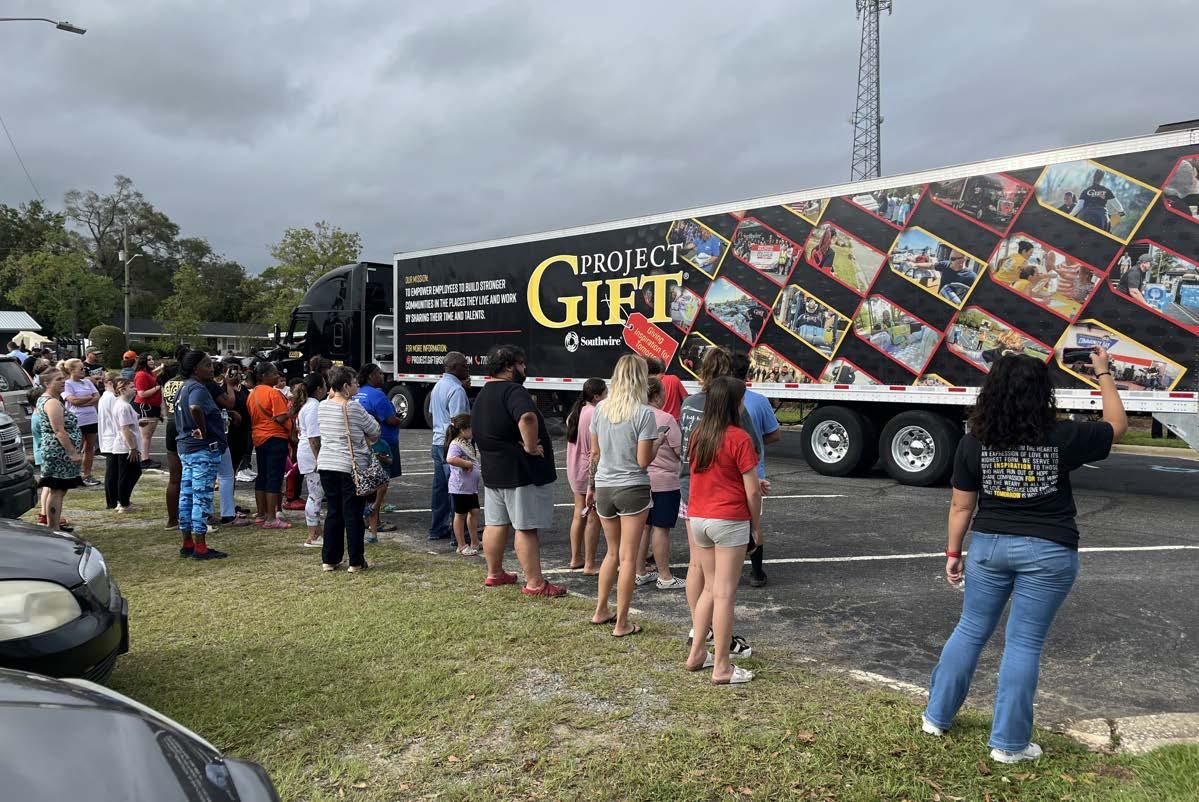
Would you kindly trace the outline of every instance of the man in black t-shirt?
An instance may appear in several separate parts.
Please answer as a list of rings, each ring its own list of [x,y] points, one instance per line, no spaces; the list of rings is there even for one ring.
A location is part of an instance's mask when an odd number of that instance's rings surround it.
[[[1081,206],[1076,215],[1079,219],[1106,232],[1111,231],[1111,224],[1108,212],[1109,203],[1116,215],[1122,215],[1125,210],[1113,191],[1102,184],[1105,173],[1101,170],[1094,170],[1092,177],[1092,184],[1079,194],[1079,202]]]
[[[531,395],[523,386],[526,375],[526,358],[523,350],[513,344],[493,347],[488,355],[487,372],[492,377],[479,394],[472,410],[472,432],[480,457],[483,483],[486,489],[484,551],[488,566],[487,587],[511,584],[517,582],[517,575],[503,571],[503,556],[511,529],[516,529],[515,551],[526,576],[525,595],[555,597],[565,595],[566,590],[545,580],[541,571],[539,532],[551,525],[554,506],[552,489],[556,474],[552,444],[544,420]]]
[[[1136,264],[1129,268],[1120,279],[1117,286],[1118,290],[1132,297],[1142,303],[1146,303],[1142,290],[1143,285],[1147,276],[1151,261],[1149,254],[1142,254],[1138,259]]]

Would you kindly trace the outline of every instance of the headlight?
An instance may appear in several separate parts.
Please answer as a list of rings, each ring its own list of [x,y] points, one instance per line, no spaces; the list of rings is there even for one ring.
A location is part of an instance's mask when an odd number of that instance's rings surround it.
[[[104,559],[100,551],[94,547],[88,546],[79,564],[79,574],[95,598],[107,608],[111,593],[108,570]]]
[[[81,608],[72,593],[62,586],[52,582],[29,580],[0,581],[0,641],[22,638],[47,632],[77,619],[81,614]]]

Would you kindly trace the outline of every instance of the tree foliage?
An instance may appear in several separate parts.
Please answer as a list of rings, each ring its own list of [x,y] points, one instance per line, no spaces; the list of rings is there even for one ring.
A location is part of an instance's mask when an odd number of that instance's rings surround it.
[[[191,265],[185,265],[175,272],[173,283],[173,292],[161,305],[159,314],[157,318],[162,324],[167,337],[174,342],[196,342],[199,338],[201,325],[209,319],[201,313],[205,304],[199,270]]]
[[[319,221],[311,228],[288,228],[281,240],[270,249],[277,264],[267,269],[249,286],[256,300],[253,305],[255,320],[268,324],[276,323],[286,327],[292,309],[298,304],[307,288],[318,278],[334,268],[358,261],[362,248],[360,234],[345,231],[324,221]]]
[[[101,352],[102,361],[108,368],[115,369],[121,367],[122,355],[128,349],[123,330],[115,326],[105,324],[94,327],[89,332],[88,337]]]
[[[107,276],[99,275],[88,269],[86,257],[77,251],[60,253],[37,251],[8,259],[0,271],[0,282],[7,288],[6,297],[18,307],[28,311],[49,334],[68,335],[89,329],[109,320],[121,301],[121,292]]]

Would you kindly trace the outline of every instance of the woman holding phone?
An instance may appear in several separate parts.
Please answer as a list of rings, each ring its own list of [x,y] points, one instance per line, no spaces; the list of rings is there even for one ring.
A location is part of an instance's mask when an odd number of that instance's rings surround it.
[[[969,419],[970,430],[960,442],[954,460],[948,530],[946,577],[955,586],[967,579],[961,617],[931,676],[928,705],[921,720],[924,733],[939,736],[949,729],[970,688],[978,657],[1011,599],[990,739],[991,758],[1001,763],[1037,759],[1043,752],[1031,739],[1040,658],[1048,630],[1077,577],[1079,533],[1069,473],[1085,464],[1107,458],[1113,443],[1127,431],[1127,418],[1111,372],[1109,356],[1101,346],[1094,349],[1090,360],[1102,394],[1102,420],[1096,423],[1058,420],[1048,365],[1024,354],[999,357],[984,382]],[[969,530],[971,538],[968,560],[963,566],[962,543]]]
[[[657,429],[653,411],[647,404],[648,369],[644,358],[631,354],[620,357],[615,367],[608,397],[597,405],[590,426],[590,486],[585,501],[587,506],[594,504],[605,534],[607,551],[599,572],[597,607],[591,620],[594,625],[613,624],[613,637],[624,637],[642,632],[641,626],[628,622],[628,613],[635,586],[636,563],[642,534],[652,502],[650,477],[647,470],[666,438]],[[609,613],[608,601],[619,568],[616,615]]]
[[[707,384],[703,416],[690,437],[688,456],[692,478],[687,513],[693,552],[702,572],[702,591],[692,610],[693,633],[712,631],[714,651],[709,654],[704,638],[694,636],[685,666],[691,672],[713,667],[712,684],[743,684],[753,680],[753,672],[732,665],[730,653],[736,592],[750,539],[760,547],[762,540],[760,521],[762,495],[757,472],[758,457],[751,437],[740,425],[745,382],[723,375]]]

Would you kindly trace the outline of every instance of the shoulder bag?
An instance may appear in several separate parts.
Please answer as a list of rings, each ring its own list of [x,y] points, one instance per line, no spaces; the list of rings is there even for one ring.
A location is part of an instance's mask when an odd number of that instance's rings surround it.
[[[351,469],[356,495],[360,497],[373,496],[379,488],[386,485],[389,480],[389,475],[372,453],[368,454],[369,461],[364,469],[358,468],[350,427],[347,402],[343,406],[343,418],[345,422],[347,444],[349,449]]]

